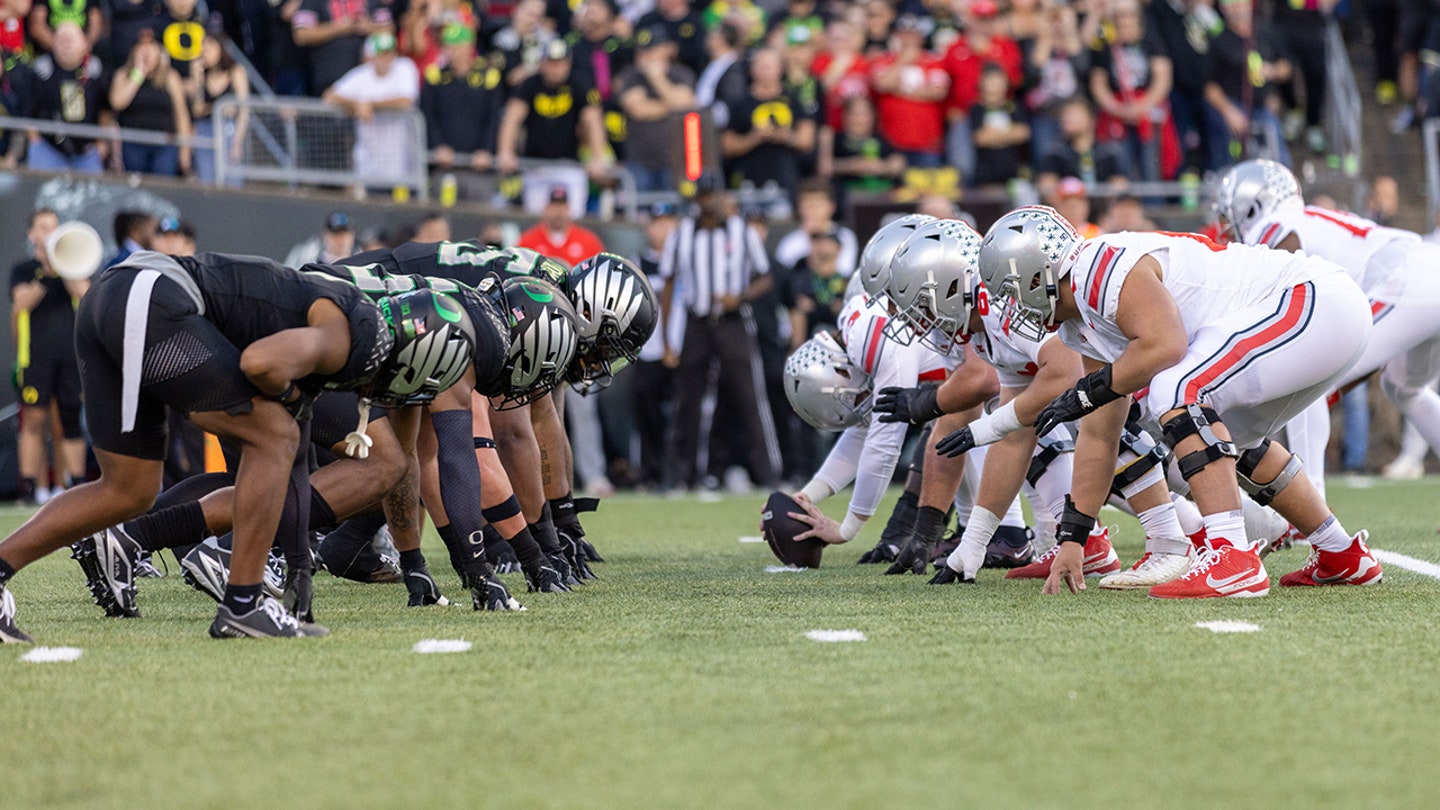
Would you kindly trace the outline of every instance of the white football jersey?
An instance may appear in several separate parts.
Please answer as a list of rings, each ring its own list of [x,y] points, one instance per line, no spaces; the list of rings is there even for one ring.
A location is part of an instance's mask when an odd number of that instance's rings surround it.
[[[1291,233],[1297,236],[1301,250],[1339,264],[1370,297],[1394,302],[1403,294],[1403,280],[1398,267],[1389,267],[1383,262],[1372,261],[1384,248],[1397,241],[1419,242],[1421,237],[1408,231],[1382,226],[1370,220],[1351,214],[1313,206],[1279,211],[1257,221],[1243,239],[1248,244],[1276,247]]]
[[[1039,369],[1039,351],[1046,342],[1055,338],[1055,334],[1047,334],[1038,342],[1027,340],[1014,335],[1008,328],[1000,308],[995,306],[982,316],[984,331],[972,334],[971,343],[977,355],[997,369],[1002,387],[1011,388],[1026,388]]]
[[[1068,323],[1059,332],[1066,344],[1085,355],[1112,363],[1130,342],[1116,323],[1118,302],[1125,279],[1143,257],[1150,255],[1160,264],[1165,288],[1169,291],[1181,315],[1188,338],[1193,340],[1198,329],[1229,314],[1281,295],[1285,290],[1328,274],[1343,272],[1338,266],[1299,254],[1237,244],[1222,246],[1202,235],[1177,233],[1124,233],[1103,235],[1084,242],[1073,261],[1069,279],[1084,325]]]

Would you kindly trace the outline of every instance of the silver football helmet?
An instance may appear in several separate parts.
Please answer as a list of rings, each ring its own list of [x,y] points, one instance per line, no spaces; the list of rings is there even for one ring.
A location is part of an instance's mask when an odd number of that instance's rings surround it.
[[[1038,341],[1053,326],[1061,281],[1069,272],[1082,240],[1075,228],[1054,209],[1047,206],[1027,206],[1015,210],[999,218],[985,235],[979,250],[978,265],[981,278],[991,300],[1004,305],[1010,328],[1022,337]]]
[[[867,243],[861,255],[857,269],[861,284],[867,296],[873,298],[884,291],[889,277],[891,263],[903,243],[922,225],[934,221],[934,217],[921,214],[907,214],[881,226]]]
[[[975,266],[981,241],[980,235],[960,220],[935,220],[919,227],[902,246],[891,263],[891,274],[885,290],[896,308],[896,318],[937,351],[948,352],[951,340],[968,333],[970,312],[975,304],[974,286],[971,275]],[[891,330],[886,336],[904,343],[904,330]]]
[[[820,430],[839,431],[860,423],[868,416],[871,406],[872,379],[862,369],[851,361],[846,352],[832,333],[822,332],[804,343],[787,359],[784,369],[784,386],[787,397],[795,412],[808,424]]]
[[[1235,241],[1247,241],[1247,237],[1254,240],[1253,226],[1260,220],[1282,210],[1303,207],[1304,203],[1297,179],[1289,169],[1275,161],[1261,159],[1244,161],[1232,167],[1223,175],[1217,188],[1213,210],[1222,230]]]

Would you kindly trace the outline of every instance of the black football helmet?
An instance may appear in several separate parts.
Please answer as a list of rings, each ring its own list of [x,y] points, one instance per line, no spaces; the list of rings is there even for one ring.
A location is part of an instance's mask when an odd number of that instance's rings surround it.
[[[496,407],[502,410],[526,405],[555,388],[574,359],[578,346],[577,317],[574,308],[561,290],[538,277],[518,276],[506,279],[488,293],[503,314],[509,337],[509,349],[502,377],[506,390]]]
[[[578,264],[571,273],[572,298],[578,317],[579,347],[576,360],[566,373],[566,380],[582,393],[607,387],[619,370],[636,361],[641,350],[656,328],[660,318],[659,300],[645,275],[631,262],[613,253],[601,253]]]
[[[459,379],[471,363],[476,340],[474,327],[464,308],[456,298],[426,288],[380,298],[377,304],[394,337],[394,348],[370,384],[359,393],[386,407],[398,407],[428,402]]]

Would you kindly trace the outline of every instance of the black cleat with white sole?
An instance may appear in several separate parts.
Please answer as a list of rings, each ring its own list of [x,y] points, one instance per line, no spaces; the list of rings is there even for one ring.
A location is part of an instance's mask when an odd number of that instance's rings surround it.
[[[6,586],[0,585],[0,644],[26,644],[33,643],[32,639],[15,624],[16,606],[13,596]]]
[[[72,545],[72,557],[78,561],[86,576],[86,583],[96,604],[105,610],[107,617],[140,617],[137,602],[135,580],[137,573],[135,563],[141,551],[139,544],[120,527],[116,526],[93,534]]]
[[[180,560],[182,576],[187,584],[218,602],[222,601],[229,574],[230,551],[221,547],[216,539],[211,537],[196,546]]]
[[[328,629],[320,625],[300,621],[288,613],[280,602],[268,597],[262,597],[255,609],[238,616],[234,614],[223,604],[218,606],[216,616],[209,629],[210,636],[217,639],[236,638],[288,638],[325,636],[329,634]]]

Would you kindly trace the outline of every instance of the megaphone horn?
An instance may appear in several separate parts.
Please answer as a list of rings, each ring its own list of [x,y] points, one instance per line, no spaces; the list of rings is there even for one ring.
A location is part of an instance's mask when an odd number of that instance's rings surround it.
[[[82,280],[91,278],[100,268],[104,251],[103,240],[93,227],[83,222],[73,221],[60,225],[46,239],[45,248],[50,266],[59,277],[70,280]]]

